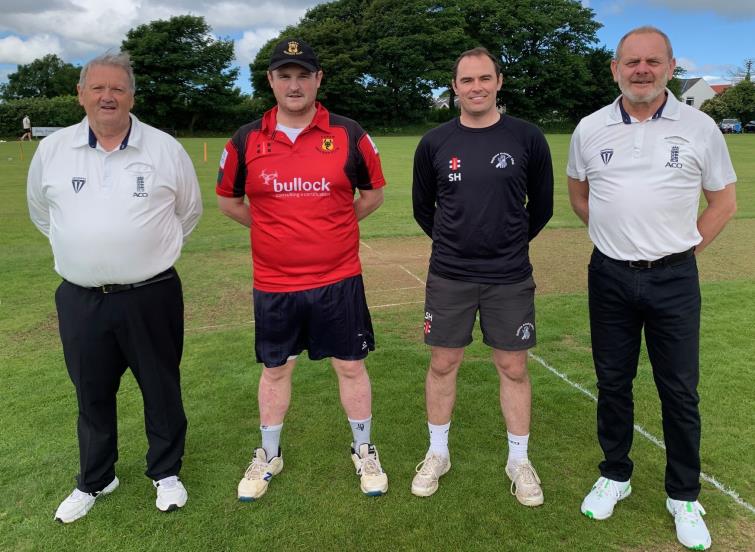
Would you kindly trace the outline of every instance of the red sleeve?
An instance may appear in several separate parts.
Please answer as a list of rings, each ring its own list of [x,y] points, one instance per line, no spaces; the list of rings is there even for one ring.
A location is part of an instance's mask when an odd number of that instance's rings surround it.
[[[227,143],[221,156],[216,185],[216,194],[223,197],[243,197],[245,193],[245,178],[241,178],[239,167],[239,156],[235,145],[231,139]]]
[[[364,174],[364,177],[359,179],[357,186],[360,189],[377,189],[385,186],[386,182],[383,174],[379,155],[377,147],[367,133],[365,132],[359,140],[357,145],[366,174],[359,170],[360,176]]]

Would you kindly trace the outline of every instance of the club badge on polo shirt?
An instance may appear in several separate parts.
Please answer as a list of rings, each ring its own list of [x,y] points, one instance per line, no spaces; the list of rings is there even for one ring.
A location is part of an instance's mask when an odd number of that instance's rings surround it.
[[[612,148],[608,148],[600,150],[600,155],[604,165],[607,165],[613,157],[614,151]]]
[[[492,157],[490,163],[493,164],[496,169],[504,169],[511,165],[511,166],[515,165],[514,157],[509,154],[504,152],[500,152]]]
[[[670,149],[669,156],[669,161],[665,165],[666,168],[674,168],[679,169],[683,168],[683,164],[679,160],[680,146],[676,145],[672,145]]]
[[[136,189],[132,197],[139,198],[145,198],[150,195],[145,191],[145,180],[144,176],[136,176]]]
[[[74,192],[77,194],[81,191],[84,186],[86,182],[86,178],[84,177],[73,177],[71,182]]]
[[[321,142],[317,149],[320,153],[329,154],[336,152],[339,148],[336,143],[335,136],[326,135],[321,137]]]

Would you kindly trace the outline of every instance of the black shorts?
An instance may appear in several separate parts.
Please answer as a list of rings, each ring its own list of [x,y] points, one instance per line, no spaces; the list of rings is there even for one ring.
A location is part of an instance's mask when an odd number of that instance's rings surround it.
[[[365,296],[362,276],[358,275],[324,287],[292,292],[266,292],[253,289],[255,328],[255,349],[257,361],[270,368],[285,365],[289,357],[297,355],[306,349],[311,360],[333,357],[343,360],[359,360],[365,358],[374,348],[374,334]]]
[[[478,311],[484,344],[496,349],[508,351],[526,350],[536,345],[534,295],[535,283],[531,276],[521,282],[513,284],[486,284],[446,279],[428,272],[426,291],[424,331],[426,345],[453,348],[465,347],[472,342],[472,332]]]

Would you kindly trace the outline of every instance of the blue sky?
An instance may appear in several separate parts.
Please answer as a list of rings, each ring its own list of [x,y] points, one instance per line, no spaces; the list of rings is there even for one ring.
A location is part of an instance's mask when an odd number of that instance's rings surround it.
[[[0,83],[20,65],[54,52],[66,61],[79,64],[109,48],[117,49],[128,30],[142,23],[186,13],[204,16],[217,35],[234,39],[237,65],[242,69],[238,85],[246,92],[250,91],[248,65],[262,45],[287,25],[296,23],[310,7],[324,0],[135,0],[108,1],[103,0],[0,0]],[[650,23],[664,30],[671,38],[678,64],[687,69],[689,77],[704,77],[712,83],[730,82],[733,71],[742,66],[745,59],[755,59],[755,0],[583,0],[582,4],[596,11],[596,19],[605,26],[597,32],[600,43],[613,50],[620,37],[630,28]]]

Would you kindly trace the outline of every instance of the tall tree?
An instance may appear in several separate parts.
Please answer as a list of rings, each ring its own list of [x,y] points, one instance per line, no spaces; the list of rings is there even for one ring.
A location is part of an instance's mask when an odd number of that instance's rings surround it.
[[[19,65],[16,72],[9,75],[7,83],[1,85],[0,95],[6,100],[24,98],[43,97],[50,98],[67,95],[75,95],[81,67],[65,62],[55,54],[49,54],[26,65]]]
[[[745,123],[751,120],[755,120],[755,83],[748,79],[744,79],[735,85],[727,89],[719,95],[704,102],[701,106],[701,110],[711,116],[714,120],[719,121],[724,118],[736,118]]]
[[[122,44],[122,49],[130,53],[137,83],[136,113],[152,125],[188,129],[191,133],[200,121],[206,124],[226,110],[241,102],[240,91],[233,86],[239,70],[232,66],[234,55],[232,40],[216,39],[211,33],[211,29],[202,16],[181,15],[165,20],[157,20],[130,30]]]

